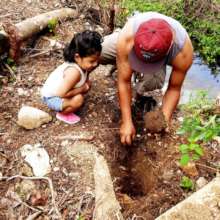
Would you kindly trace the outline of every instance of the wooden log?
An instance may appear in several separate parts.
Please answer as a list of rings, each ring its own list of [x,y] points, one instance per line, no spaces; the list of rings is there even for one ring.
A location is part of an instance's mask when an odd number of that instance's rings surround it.
[[[20,46],[22,42],[35,34],[39,33],[41,31],[47,27],[49,22],[54,19],[59,20],[63,20],[67,18],[72,17],[73,18],[77,16],[78,12],[75,10],[68,8],[63,8],[61,9],[60,9],[41,14],[31,18],[29,18],[15,25],[8,22],[3,23],[3,25],[4,31],[0,31],[0,56],[3,52],[7,52],[8,48],[10,48],[9,51],[9,55],[15,60],[17,60],[19,56],[20,50]]]

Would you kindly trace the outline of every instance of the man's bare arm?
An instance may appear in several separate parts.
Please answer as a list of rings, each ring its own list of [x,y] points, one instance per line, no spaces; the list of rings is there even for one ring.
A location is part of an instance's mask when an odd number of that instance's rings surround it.
[[[176,107],[179,101],[181,90],[182,85],[188,70],[192,64],[193,56],[193,48],[190,39],[187,39],[183,48],[173,61],[172,64],[173,67],[171,75],[169,81],[168,87],[163,99],[162,109],[166,119],[169,122],[171,118],[172,114]]]
[[[130,34],[131,32],[128,26],[125,26],[119,36],[118,42],[117,45],[117,57],[116,57],[118,72],[118,82],[119,102],[122,115],[122,122],[120,131],[121,139],[121,143],[130,145],[135,135],[135,129],[133,125],[131,111],[131,97],[132,99],[131,84],[132,70],[128,61],[128,55],[131,50],[133,46],[133,36]]]

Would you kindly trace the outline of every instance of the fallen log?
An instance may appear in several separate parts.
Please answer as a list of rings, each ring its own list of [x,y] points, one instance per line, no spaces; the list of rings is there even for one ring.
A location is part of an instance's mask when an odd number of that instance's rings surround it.
[[[75,18],[78,14],[77,10],[75,10],[68,8],[63,8],[61,9],[60,9],[41,14],[31,18],[29,18],[15,25],[9,22],[7,22],[3,23],[3,26],[4,30],[0,31],[0,55],[5,52],[9,52],[10,57],[16,61],[19,58],[20,50],[21,43],[25,40],[41,31],[46,28],[51,20],[63,20],[70,17]]]
[[[101,219],[110,220],[123,220],[123,217],[120,211],[122,209],[121,208],[118,201],[117,200],[114,192],[112,180],[110,174],[107,163],[103,156],[98,154],[97,154],[95,158],[95,164],[93,172],[94,173],[95,185],[95,200],[96,202],[93,217],[94,220],[103,220]]]
[[[92,190],[92,194],[95,198],[95,208],[93,212],[93,220],[123,220],[123,217],[121,213],[121,208],[119,202],[117,201],[113,186],[113,184],[109,169],[106,161],[104,157],[98,153],[98,149],[94,145],[89,143],[85,141],[75,141],[73,145],[65,146],[62,150],[71,158],[71,161],[81,169],[82,174],[84,169],[86,171],[80,181],[87,186],[83,186],[87,189],[89,185]],[[81,209],[79,206],[79,214],[81,214],[80,209]]]
[[[170,209],[154,220],[178,220],[183,219],[202,220],[200,219],[207,220],[215,220],[220,219],[220,211],[219,207],[220,203],[220,177],[216,177],[208,184],[198,191],[194,193],[189,197]]]

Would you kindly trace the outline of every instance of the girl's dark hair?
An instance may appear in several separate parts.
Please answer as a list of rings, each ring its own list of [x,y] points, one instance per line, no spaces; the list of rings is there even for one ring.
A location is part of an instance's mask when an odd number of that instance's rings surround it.
[[[73,38],[70,43],[70,44],[67,45],[64,50],[64,60],[70,62],[75,62],[74,58],[76,53],[78,53],[80,57],[86,57],[97,53],[101,53],[102,48],[101,41],[102,43],[102,38],[100,34],[99,33],[94,31],[87,30],[80,33],[75,34]]]

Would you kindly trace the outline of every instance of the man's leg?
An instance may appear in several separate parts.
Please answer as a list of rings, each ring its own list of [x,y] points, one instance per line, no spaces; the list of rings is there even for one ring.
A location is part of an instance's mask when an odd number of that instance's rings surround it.
[[[166,66],[164,66],[161,70],[153,74],[137,74],[137,78],[138,82],[137,81],[136,87],[135,85],[137,95],[144,96],[145,93],[151,91],[158,89],[161,89],[163,86],[165,81],[166,71]]]
[[[120,30],[117,30],[111,34],[104,37],[104,40],[102,44],[102,50],[100,59],[100,63],[106,65],[104,64],[109,64],[116,65],[116,46],[118,38],[118,37]]]
[[[166,67],[164,66],[161,70],[154,74],[142,74],[136,73],[136,79],[138,82],[136,83],[135,90],[135,104],[136,112],[142,112],[143,115],[146,112],[151,111],[155,106],[156,108],[156,101],[153,97],[149,96],[146,96],[145,92],[153,91],[157,89],[161,89],[163,87],[165,79],[166,73]]]

